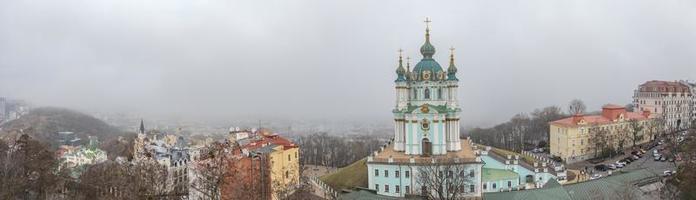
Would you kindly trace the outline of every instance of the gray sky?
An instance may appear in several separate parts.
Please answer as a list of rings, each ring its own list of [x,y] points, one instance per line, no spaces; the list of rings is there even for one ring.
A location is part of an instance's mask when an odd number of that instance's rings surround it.
[[[460,80],[460,100],[463,106],[463,125],[489,125],[503,121],[518,113],[549,105],[565,106],[572,98],[582,98],[592,110],[606,103],[624,104],[630,102],[633,89],[645,80],[660,79],[696,79],[696,3],[692,1],[619,0],[615,1],[418,1],[288,1],[137,0],[78,1],[0,1],[0,95],[26,99],[41,105],[55,105],[87,110],[137,112],[153,114],[213,118],[229,118],[256,115],[295,118],[341,118],[390,119],[394,101],[393,81],[399,47],[415,61],[421,58],[418,50],[423,41],[425,15],[432,18],[432,41],[438,51],[435,56],[442,66],[447,66],[447,48],[455,46]]]

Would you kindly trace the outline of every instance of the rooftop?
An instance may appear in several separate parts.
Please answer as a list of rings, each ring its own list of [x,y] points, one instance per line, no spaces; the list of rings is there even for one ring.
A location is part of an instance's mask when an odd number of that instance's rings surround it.
[[[502,180],[518,179],[519,177],[518,173],[508,170],[501,169],[487,168],[483,168],[482,172],[483,172],[481,177],[483,182],[497,181]]]
[[[378,155],[374,157],[372,162],[388,162],[389,157],[393,158],[393,162],[410,162],[410,158],[414,158],[416,163],[422,163],[431,162],[433,158],[439,161],[450,161],[454,160],[458,158],[460,162],[476,162],[476,156],[473,151],[468,141],[470,140],[462,139],[460,145],[462,150],[454,152],[448,152],[444,155],[433,155],[428,157],[424,157],[419,155],[408,155],[403,152],[395,151],[393,148],[393,143],[384,148],[384,150],[378,153]]]
[[[623,120],[645,120],[649,118],[650,112],[646,111],[642,113],[636,112],[627,112],[623,106],[611,104],[608,104],[602,107],[602,113],[599,115],[585,115],[579,114],[566,118],[550,122],[548,123],[550,124],[567,127],[574,127],[583,125],[587,124],[592,125],[599,125],[615,123],[616,122],[623,117]]]
[[[572,184],[560,186],[553,184],[553,186],[537,189],[506,192],[484,193],[484,199],[499,200],[546,199],[557,199],[561,200],[580,199],[622,199],[622,195],[626,195],[635,194],[636,199],[649,199],[653,197],[642,194],[638,187],[646,184],[655,183],[660,181],[659,176],[645,169],[642,169],[618,174],[595,180]]]

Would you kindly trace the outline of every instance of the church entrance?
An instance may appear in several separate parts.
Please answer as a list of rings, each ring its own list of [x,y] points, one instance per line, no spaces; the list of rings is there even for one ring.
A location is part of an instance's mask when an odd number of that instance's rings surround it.
[[[432,145],[428,138],[423,138],[422,143],[422,155],[425,156],[430,156],[432,153]]]

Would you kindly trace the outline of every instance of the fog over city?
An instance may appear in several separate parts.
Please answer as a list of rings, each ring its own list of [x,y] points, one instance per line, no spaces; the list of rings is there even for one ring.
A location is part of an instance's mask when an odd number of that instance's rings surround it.
[[[605,103],[630,104],[634,88],[647,80],[696,79],[696,1],[622,1],[443,1],[185,1],[0,1],[0,95],[27,100],[37,105],[65,107],[96,112],[130,112],[151,115],[206,119],[244,118],[251,115],[297,119],[390,119],[395,100],[394,83],[399,48],[404,49],[404,57],[410,56],[412,66],[422,58],[418,50],[424,41],[425,17],[431,17],[431,40],[437,51],[434,58],[444,67],[448,66],[449,47],[454,47],[459,80],[462,126],[489,126],[506,120],[515,114],[550,105],[566,106],[573,98],[583,99],[589,110],[597,110]]]

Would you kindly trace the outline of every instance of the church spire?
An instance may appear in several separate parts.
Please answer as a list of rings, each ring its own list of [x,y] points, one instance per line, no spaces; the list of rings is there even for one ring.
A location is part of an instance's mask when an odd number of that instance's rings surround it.
[[[139,130],[140,132],[138,133],[145,134],[145,131],[144,122],[142,118],[141,121]]]
[[[405,70],[402,63],[402,54],[403,50],[401,49],[400,49],[397,51],[399,52],[399,56],[398,67],[396,71],[397,75],[397,79],[396,80],[397,82],[401,81],[405,81],[406,80],[404,74],[405,74]]]
[[[454,63],[454,52],[455,48],[453,47],[451,47],[450,50],[450,62],[449,66],[447,70],[448,78],[448,80],[458,80],[456,77],[457,68],[456,67]]]
[[[434,47],[430,42],[430,22],[433,22],[428,18],[426,17],[425,21],[426,25],[425,42],[421,47],[420,51],[423,56],[424,59],[431,59],[435,52],[435,48]]]

